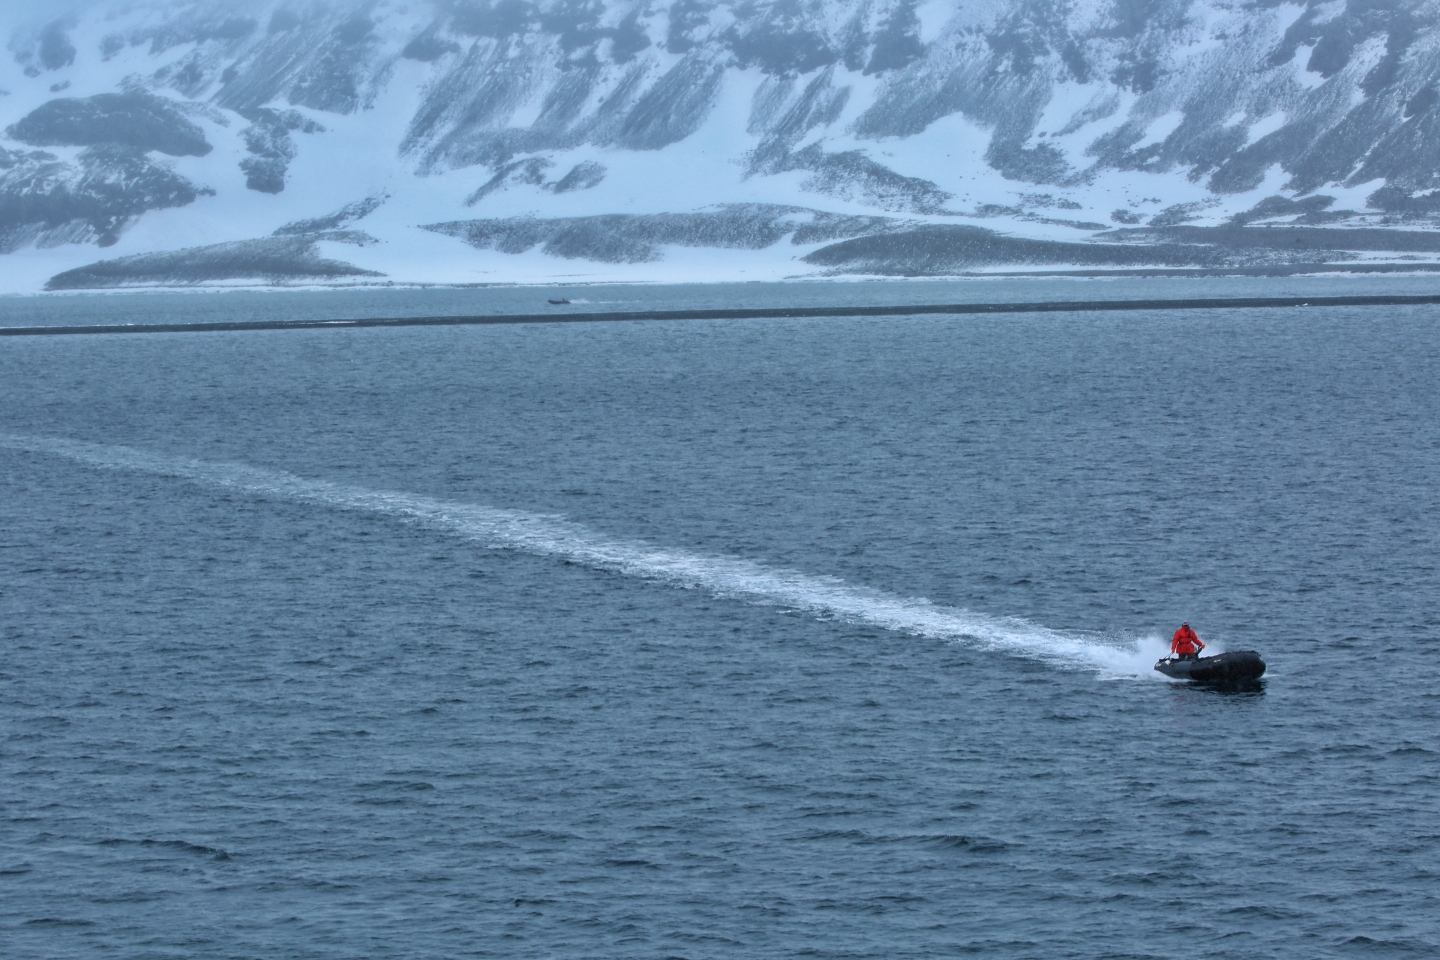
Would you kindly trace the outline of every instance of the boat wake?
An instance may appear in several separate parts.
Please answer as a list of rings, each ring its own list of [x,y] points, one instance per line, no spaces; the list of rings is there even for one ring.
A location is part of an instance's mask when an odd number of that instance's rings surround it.
[[[495,547],[560,558],[596,569],[798,611],[823,618],[878,627],[899,633],[956,642],[1071,667],[1094,668],[1109,676],[1156,677],[1150,666],[1166,649],[1160,637],[1123,641],[1056,631],[1015,618],[999,618],[854,585],[833,577],[803,573],[740,558],[705,556],[661,548],[641,541],[611,538],[559,516],[515,511],[307,479],[286,472],[157,454],[134,448],[54,438],[0,434],[0,448],[66,458],[92,467],[164,476],[247,494],[389,517]]]

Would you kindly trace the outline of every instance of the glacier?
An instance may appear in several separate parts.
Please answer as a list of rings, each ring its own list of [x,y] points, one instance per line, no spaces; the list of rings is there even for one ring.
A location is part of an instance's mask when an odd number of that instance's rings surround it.
[[[689,281],[984,275],[1000,273],[1173,274],[1417,271],[1440,270],[1440,3],[1429,0],[928,0],[608,0],[84,0],[6,5],[0,22],[0,293],[163,287]]]

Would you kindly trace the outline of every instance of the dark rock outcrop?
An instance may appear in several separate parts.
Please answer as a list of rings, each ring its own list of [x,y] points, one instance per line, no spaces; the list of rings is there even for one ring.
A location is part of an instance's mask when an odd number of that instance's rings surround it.
[[[603,165],[592,161],[584,161],[575,165],[572,169],[557,181],[547,181],[546,176],[555,163],[547,157],[530,157],[502,165],[492,178],[465,199],[466,206],[472,206],[491,194],[515,185],[537,186],[554,193],[563,193],[593,188],[603,181],[607,170]]]
[[[46,290],[81,290],[154,285],[175,286],[220,281],[246,280],[266,284],[298,283],[334,280],[353,277],[377,277],[382,275],[344,262],[320,257],[316,249],[317,240],[330,239],[354,242],[353,236],[306,235],[262,238],[164,252],[150,253],[102,261],[58,274],[47,281]]]
[[[616,214],[586,217],[544,219],[529,217],[458,221],[427,225],[424,229],[456,237],[477,248],[519,254],[538,245],[549,255],[613,263],[636,263],[657,260],[661,245],[746,249],[764,249],[791,235],[793,244],[807,244],[883,230],[899,223],[891,218],[844,216],[797,207],[762,204],[732,204],[710,212],[639,215]]]
[[[315,133],[324,132],[323,126],[293,110],[282,111],[266,108],[254,108],[240,112],[252,124],[242,132],[247,149],[253,156],[243,159],[240,163],[241,170],[247,175],[247,188],[276,195],[284,190],[286,173],[289,163],[296,155],[297,151],[291,132]]]
[[[568,173],[557,181],[546,185],[552,192],[561,193],[594,188],[603,181],[607,171],[602,164],[591,161],[582,161],[574,166]]]
[[[12,139],[35,146],[80,146],[119,145],[143,152],[155,151],[173,156],[206,156],[212,149],[200,127],[186,118],[171,101],[139,90],[133,92],[100,94],[86,98],[64,98],[48,101],[6,129],[6,135]]]
[[[322,217],[293,222],[282,226],[274,231],[273,236],[295,236],[327,234],[339,230],[367,216],[382,205],[388,197],[384,195],[377,195],[350,203],[333,213]]]
[[[183,206],[195,201],[202,192],[184,178],[131,149],[106,145],[86,149],[73,164],[41,151],[17,153],[0,150],[0,252],[7,253],[33,242],[43,247],[67,243],[97,242],[101,246],[110,246],[135,219],[146,211]]]
[[[487,196],[514,184],[540,185],[544,183],[546,173],[553,165],[553,161],[544,157],[533,157],[511,162],[500,167],[492,178],[472,193],[465,201],[467,206],[472,206]]]
[[[813,252],[804,258],[807,263],[830,268],[834,273],[904,276],[945,276],[1001,265],[1027,266],[1062,265],[1079,267],[1208,266],[1225,262],[1220,251],[1171,245],[1167,247],[1035,240],[1005,236],[984,228],[961,225],[925,225],[899,231],[842,241]]]
[[[849,87],[836,88],[834,67],[828,67],[801,88],[793,76],[770,77],[755,94],[748,125],[749,132],[763,136],[760,145],[749,154],[748,175],[771,175],[797,170],[813,173],[804,183],[805,189],[842,199],[860,201],[890,212],[939,213],[953,196],[930,181],[901,175],[859,151],[826,152],[818,140],[801,149],[794,149],[813,129],[835,123],[849,99]]]
[[[77,52],[68,35],[69,23],[64,20],[56,20],[47,25],[40,33],[37,55],[41,65],[47,70],[57,70],[73,64]]]
[[[842,241],[813,252],[803,260],[836,273],[905,276],[942,276],[1001,266],[1071,268],[1085,271],[1143,268],[1235,268],[1253,272],[1307,265],[1335,264],[1356,261],[1359,253],[1381,251],[1407,254],[1440,252],[1440,233],[1375,229],[1343,229],[1300,227],[1187,227],[1113,230],[1092,241],[1054,241],[1010,237],[977,227],[960,225],[926,225]]]

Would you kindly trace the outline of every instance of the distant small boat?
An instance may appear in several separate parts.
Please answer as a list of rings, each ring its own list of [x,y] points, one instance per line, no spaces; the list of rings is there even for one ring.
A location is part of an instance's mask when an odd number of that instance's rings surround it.
[[[549,299],[548,303],[552,305],[567,305],[572,302],[567,299]]]

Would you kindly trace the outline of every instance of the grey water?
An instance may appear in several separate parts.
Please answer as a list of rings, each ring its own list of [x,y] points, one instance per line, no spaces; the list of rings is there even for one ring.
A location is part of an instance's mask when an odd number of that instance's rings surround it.
[[[1440,307],[1347,308],[308,330],[0,341],[0,952],[6,957],[1367,957],[1433,957],[1440,949],[1440,696],[1432,652],[1439,637]],[[989,283],[588,288],[631,309],[982,297],[1034,300],[1361,292],[1432,293],[1433,280],[1344,280]],[[0,302],[0,325],[534,311],[535,289],[12,298]],[[1214,649],[1259,649],[1271,667],[1261,686],[1228,692],[1170,683],[1149,668],[1182,618]]]

